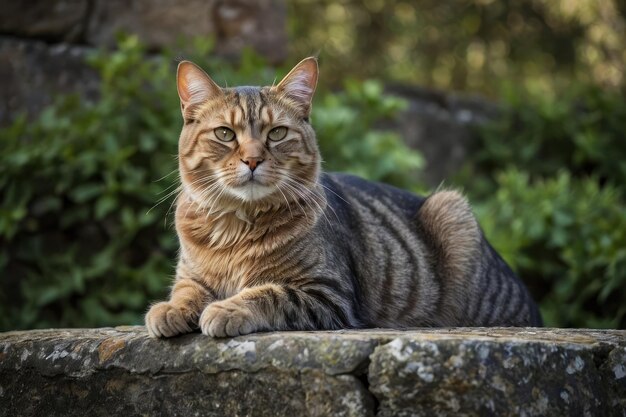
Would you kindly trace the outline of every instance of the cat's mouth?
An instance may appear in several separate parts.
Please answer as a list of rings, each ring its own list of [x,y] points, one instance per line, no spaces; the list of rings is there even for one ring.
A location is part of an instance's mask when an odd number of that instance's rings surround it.
[[[240,178],[239,184],[237,184],[237,187],[256,186],[262,186],[267,187],[268,185],[261,174],[255,174],[251,171],[250,173]]]
[[[250,178],[239,185],[230,188],[231,192],[236,196],[241,199],[248,202],[260,200],[274,193],[275,191],[275,187],[264,184],[257,178],[251,176]]]

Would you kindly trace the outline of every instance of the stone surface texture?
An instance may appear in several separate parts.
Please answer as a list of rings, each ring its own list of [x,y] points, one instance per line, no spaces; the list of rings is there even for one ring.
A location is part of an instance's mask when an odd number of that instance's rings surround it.
[[[21,113],[33,117],[54,100],[57,95],[65,93],[76,93],[88,98],[93,98],[98,89],[98,80],[95,73],[85,62],[85,54],[96,48],[108,48],[115,45],[118,33],[135,34],[153,54],[169,48],[182,57],[186,56],[186,47],[182,41],[191,37],[207,37],[215,40],[215,54],[235,60],[246,47],[255,50],[271,63],[282,63],[287,55],[286,5],[284,0],[25,0],[4,1],[0,7],[0,127],[6,126]]]
[[[270,62],[276,63],[284,60],[287,54],[286,15],[286,7],[283,0],[104,0],[95,0],[89,19],[84,41],[93,45],[115,45],[116,33],[121,32],[136,34],[142,42],[152,49],[159,49],[174,45],[180,38],[199,37],[211,37],[215,39],[217,52],[223,55],[234,57],[240,54],[244,47],[251,47],[261,54]]]
[[[90,0],[9,0],[3,2],[0,8],[0,33],[43,39],[50,41],[80,41],[88,19]]]
[[[78,93],[88,99],[96,98],[99,90],[99,80],[95,71],[84,63],[88,49],[81,46],[75,46],[65,43],[50,45],[41,41],[25,40],[14,38],[0,38],[0,126],[6,126],[18,115],[23,112],[32,116],[51,103],[61,94]]]
[[[23,38],[34,38],[51,42],[67,42],[97,46],[114,46],[118,32],[137,35],[149,48],[157,50],[174,45],[182,37],[214,37],[219,51],[229,55],[237,55],[246,45],[263,54],[271,62],[279,62],[285,59],[287,52],[286,9],[285,0],[65,0],[11,0],[4,3],[0,10],[0,34]]]
[[[522,416],[574,415],[589,416],[626,416],[626,331],[497,328],[489,329],[441,329],[340,331],[336,332],[283,332],[256,334],[227,339],[212,339],[197,333],[166,340],[150,339],[142,326],[97,329],[43,330],[0,333],[0,416],[107,416],[112,415],[215,416]]]

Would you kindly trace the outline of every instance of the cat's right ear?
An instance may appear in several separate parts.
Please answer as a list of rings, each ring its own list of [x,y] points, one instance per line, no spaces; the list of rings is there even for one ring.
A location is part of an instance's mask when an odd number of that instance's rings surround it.
[[[200,67],[189,61],[181,61],[178,66],[177,73],[177,88],[181,103],[181,111],[185,116],[185,109],[192,105],[201,103],[209,99],[223,94],[221,89]]]

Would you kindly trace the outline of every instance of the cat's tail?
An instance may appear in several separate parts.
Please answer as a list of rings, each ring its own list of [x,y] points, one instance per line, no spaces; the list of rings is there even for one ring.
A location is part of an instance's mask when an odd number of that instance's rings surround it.
[[[465,314],[467,306],[467,302],[477,296],[473,283],[477,265],[481,255],[481,247],[482,235],[477,221],[472,211],[468,201],[460,192],[452,190],[445,190],[434,193],[425,200],[418,213],[418,219],[421,231],[431,251],[435,273],[438,275],[442,293],[442,303],[439,309],[450,323],[463,323],[466,319]]]
[[[467,200],[460,192],[451,190],[437,192],[428,197],[419,210],[419,219],[422,227],[432,244],[439,265],[448,276],[461,278],[472,272],[472,266],[480,255],[480,245],[482,238],[478,223]]]

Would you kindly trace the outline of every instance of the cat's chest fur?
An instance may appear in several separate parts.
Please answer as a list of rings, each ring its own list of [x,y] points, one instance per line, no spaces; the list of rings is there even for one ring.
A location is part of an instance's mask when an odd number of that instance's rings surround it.
[[[198,280],[202,281],[215,292],[219,299],[227,298],[238,293],[244,288],[262,284],[268,280],[277,281],[285,280],[297,272],[297,265],[303,264],[298,258],[303,258],[305,254],[293,248],[298,245],[298,239],[307,233],[306,222],[284,217],[280,212],[265,216],[261,216],[253,221],[241,219],[240,215],[233,213],[210,217],[197,216],[186,213],[185,217],[177,220],[177,226],[181,243],[181,257]],[[286,255],[296,266],[288,270],[284,267]]]
[[[184,256],[188,256],[194,267],[197,278],[201,280],[215,292],[219,299],[227,298],[241,291],[257,275],[255,266],[259,264],[259,260],[254,249],[250,248],[236,247],[224,249],[213,249],[205,247],[194,247],[187,250]]]

